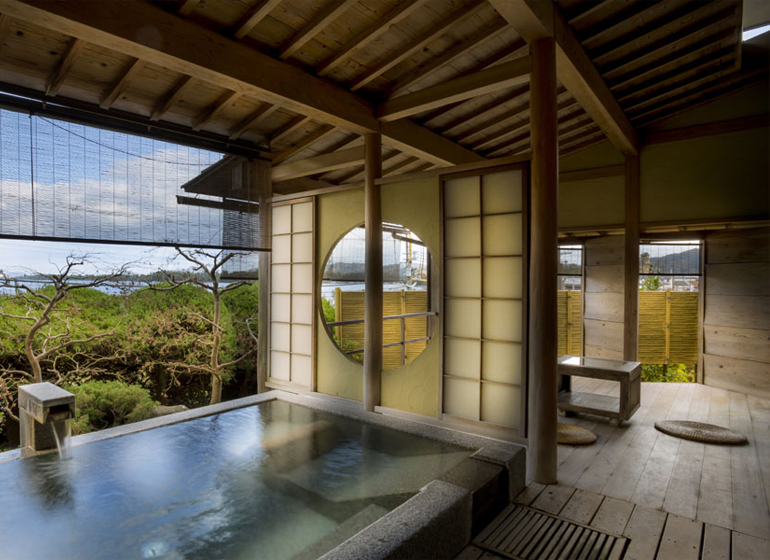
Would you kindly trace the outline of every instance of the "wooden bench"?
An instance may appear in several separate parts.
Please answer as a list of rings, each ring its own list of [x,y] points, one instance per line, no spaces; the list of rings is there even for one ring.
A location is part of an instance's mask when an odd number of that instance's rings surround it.
[[[559,409],[566,412],[581,412],[608,417],[620,423],[631,418],[640,405],[641,381],[641,362],[611,360],[565,355],[558,359],[558,372],[561,376],[558,403]],[[620,386],[619,397],[571,391],[571,375],[619,382]]]

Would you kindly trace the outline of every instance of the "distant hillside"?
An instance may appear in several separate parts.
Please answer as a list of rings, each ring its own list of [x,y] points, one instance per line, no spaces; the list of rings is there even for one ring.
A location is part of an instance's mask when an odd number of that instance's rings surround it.
[[[679,253],[666,255],[659,257],[649,257],[649,270],[646,270],[644,255],[642,258],[641,273],[678,274],[691,274],[699,272],[699,248],[695,248]]]

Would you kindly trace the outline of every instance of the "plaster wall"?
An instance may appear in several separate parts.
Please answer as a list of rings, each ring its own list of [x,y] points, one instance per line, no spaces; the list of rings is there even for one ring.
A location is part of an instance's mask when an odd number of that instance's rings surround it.
[[[402,224],[416,233],[426,244],[435,262],[441,262],[440,245],[439,178],[435,177],[382,186],[382,215],[384,221]],[[381,406],[423,415],[437,417],[440,385],[439,362],[439,340],[436,332],[423,352],[409,364],[398,369],[385,371],[382,375]],[[321,278],[326,257],[337,243],[350,229],[364,222],[364,195],[362,189],[328,194],[319,196],[317,204],[317,248],[318,278]],[[319,326],[317,330],[316,359],[317,390],[323,393],[362,401],[363,391],[363,367],[342,355],[324,329],[319,307],[317,307]]]

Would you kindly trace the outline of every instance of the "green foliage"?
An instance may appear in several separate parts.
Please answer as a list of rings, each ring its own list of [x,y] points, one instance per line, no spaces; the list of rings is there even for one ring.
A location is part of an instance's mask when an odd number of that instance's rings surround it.
[[[151,397],[149,391],[140,386],[130,385],[120,381],[97,381],[88,382],[82,385],[65,388],[76,396],[76,416],[73,422],[72,430],[74,435],[81,434],[152,418],[154,408],[157,404]]]
[[[647,382],[695,382],[695,365],[689,364],[670,364],[666,365],[660,364],[642,364],[642,381]]]
[[[646,276],[640,286],[640,291],[658,291],[661,286],[661,282],[659,276]]]
[[[334,322],[336,321],[336,311],[333,305],[330,301],[325,298],[321,298],[323,310],[323,314],[324,318],[327,323]]]

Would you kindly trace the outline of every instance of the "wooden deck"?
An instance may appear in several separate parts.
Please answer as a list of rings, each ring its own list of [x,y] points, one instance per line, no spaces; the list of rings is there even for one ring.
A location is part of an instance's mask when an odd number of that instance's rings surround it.
[[[607,420],[588,416],[560,419],[592,430],[599,437],[595,445],[580,447],[559,445],[559,484],[550,486],[531,483],[515,502],[610,533],[631,538],[625,559],[732,558],[736,560],[770,558],[770,400],[695,384],[643,383],[641,407],[632,419],[619,427],[611,425]],[[692,420],[714,423],[741,432],[749,438],[749,445],[734,447],[701,444],[667,436],[654,429],[654,421],[666,419]],[[576,390],[612,395],[618,385],[611,382],[577,378],[573,380]],[[459,557],[488,560],[505,557],[472,544]]]

